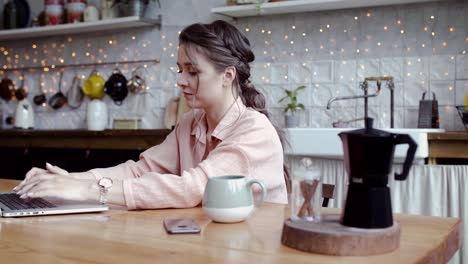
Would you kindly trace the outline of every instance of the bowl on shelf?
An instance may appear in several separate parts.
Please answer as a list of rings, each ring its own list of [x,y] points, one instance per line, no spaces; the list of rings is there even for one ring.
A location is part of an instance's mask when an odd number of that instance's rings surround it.
[[[466,130],[467,132],[468,130],[468,104],[467,106],[461,105],[457,105],[459,106],[456,106],[459,115]]]

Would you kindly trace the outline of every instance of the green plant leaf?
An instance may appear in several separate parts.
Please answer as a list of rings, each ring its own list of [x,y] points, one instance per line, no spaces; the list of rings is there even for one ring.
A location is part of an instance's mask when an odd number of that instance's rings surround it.
[[[305,106],[301,103],[300,102],[297,106],[298,109],[300,109],[304,110],[305,108]]]

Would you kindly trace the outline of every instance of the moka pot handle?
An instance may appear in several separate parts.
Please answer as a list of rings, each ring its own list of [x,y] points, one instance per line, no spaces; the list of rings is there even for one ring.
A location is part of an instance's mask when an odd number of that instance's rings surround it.
[[[395,134],[395,145],[400,144],[408,144],[409,146],[405,160],[403,166],[403,171],[400,173],[395,173],[395,179],[398,180],[405,180],[407,177],[413,162],[415,154],[417,149],[417,145],[413,139],[407,134]]]

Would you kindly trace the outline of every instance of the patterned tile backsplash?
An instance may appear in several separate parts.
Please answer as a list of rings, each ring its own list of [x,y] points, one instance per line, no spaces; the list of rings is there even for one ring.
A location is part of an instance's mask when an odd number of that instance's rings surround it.
[[[300,85],[306,85],[307,89],[301,92],[299,101],[306,106],[306,111],[301,114],[301,126],[318,127],[331,127],[333,122],[363,118],[363,100],[346,100],[333,102],[329,111],[325,107],[331,97],[362,94],[359,83],[367,76],[393,76],[395,81],[395,127],[417,127],[418,105],[425,91],[430,98],[434,92],[438,101],[442,128],[449,130],[465,130],[454,106],[464,103],[464,97],[468,91],[468,3],[464,1],[443,1],[421,4],[354,9],[258,17],[240,18],[234,23],[249,37],[257,59],[252,65],[252,81],[265,95],[275,123],[284,127],[284,103],[277,102],[284,95],[283,88],[292,89]],[[142,120],[142,128],[162,128],[165,108],[168,101],[179,93],[176,83],[177,34],[187,23],[178,24],[170,15],[183,2],[184,10],[190,10],[190,5],[200,11],[203,4],[207,10],[214,6],[224,5],[225,1],[218,0],[204,1],[186,0],[173,2],[162,0],[162,28],[144,28],[114,33],[93,33],[44,39],[30,39],[0,43],[0,67],[21,67],[59,64],[63,60],[67,65],[103,61],[123,61],[117,65],[129,79],[134,69],[144,64],[131,64],[123,62],[151,58],[160,60],[159,64],[147,64],[143,74],[150,90],[141,94],[130,94],[121,105],[115,105],[109,97],[104,98],[110,111],[108,127],[112,128],[112,118],[138,118]],[[75,129],[86,128],[86,109],[89,99],[85,98],[83,104],[77,109],[65,108],[54,110],[46,105],[35,106],[36,118],[36,129]],[[390,90],[383,84],[381,94],[369,100],[369,115],[375,118],[377,127],[390,127]],[[42,73],[43,88],[50,98],[58,89],[58,68]],[[77,73],[84,81],[93,69],[89,67],[67,67],[62,85],[64,92],[68,91],[73,77]],[[29,93],[28,100],[40,93],[39,79],[41,74],[37,71],[27,70],[25,74],[25,86]],[[14,114],[16,102],[0,100],[4,128],[8,128],[3,119]],[[214,16],[207,11],[192,15],[194,21],[214,20]],[[1,76],[7,75],[19,86],[21,71],[4,71]],[[96,67],[106,80],[116,65]],[[362,121],[349,123],[354,127],[362,126]],[[375,92],[375,83],[370,84],[369,93]]]

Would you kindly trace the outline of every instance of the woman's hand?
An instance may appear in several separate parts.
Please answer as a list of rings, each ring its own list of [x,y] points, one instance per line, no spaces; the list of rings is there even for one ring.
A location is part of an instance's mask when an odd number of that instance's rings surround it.
[[[63,175],[47,173],[43,173],[24,181],[24,184],[18,189],[17,193],[21,199],[43,197],[54,197],[69,200],[97,200],[99,197],[99,189],[95,181],[85,180],[81,180],[70,177],[64,177]]]
[[[54,174],[54,173],[59,175],[66,176],[70,176],[70,175],[67,171],[62,169],[57,166],[54,166],[48,163],[46,163],[46,169],[45,169],[34,167],[26,173],[25,179],[17,186],[13,188],[13,191],[18,191],[22,189],[25,183],[34,177],[38,175],[50,173]]]
[[[51,197],[72,200],[79,200],[98,199],[99,195],[99,190],[92,174],[90,176],[78,178],[64,170],[56,166],[46,163],[46,170],[38,168],[31,169],[26,175],[25,179],[17,186],[13,190],[22,198]]]

